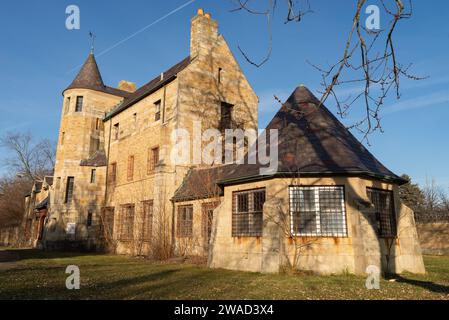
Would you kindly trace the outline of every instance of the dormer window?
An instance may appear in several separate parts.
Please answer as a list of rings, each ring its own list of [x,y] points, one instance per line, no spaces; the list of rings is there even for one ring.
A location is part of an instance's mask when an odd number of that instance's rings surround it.
[[[76,105],[75,112],[82,112],[83,108],[83,96],[77,96],[76,101]]]
[[[154,103],[155,109],[155,121],[159,121],[161,118],[161,100],[158,100],[158,101]]]

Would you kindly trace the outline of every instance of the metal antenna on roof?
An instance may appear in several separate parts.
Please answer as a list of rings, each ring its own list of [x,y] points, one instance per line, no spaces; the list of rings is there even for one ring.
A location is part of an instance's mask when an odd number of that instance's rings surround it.
[[[96,37],[94,33],[90,31],[89,34],[89,35],[91,39],[91,54],[94,54],[95,40]]]

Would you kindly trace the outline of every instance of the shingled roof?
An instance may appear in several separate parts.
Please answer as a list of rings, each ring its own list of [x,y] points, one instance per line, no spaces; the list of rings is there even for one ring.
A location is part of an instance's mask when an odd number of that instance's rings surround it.
[[[178,73],[186,68],[190,63],[190,55],[164,72],[160,75],[156,77],[146,84],[141,87],[129,96],[120,104],[107,114],[103,121],[105,121],[111,118],[120,113],[129,107],[143,99],[149,95],[162,87],[176,78]]]
[[[182,185],[175,195],[174,200],[193,198],[205,195],[197,188],[200,184],[202,189],[212,190],[220,185],[227,185],[277,177],[297,176],[357,176],[373,178],[393,183],[403,184],[407,182],[389,170],[374,157],[326,107],[305,87],[299,86],[293,93],[271,121],[265,130],[278,129],[278,156],[279,162],[277,171],[267,176],[260,175],[260,170],[263,166],[259,164],[235,164],[209,169],[195,169],[187,175]],[[205,175],[211,177],[218,176],[216,181],[205,180],[201,182],[201,177]]]
[[[194,168],[190,169],[180,187],[176,191],[172,200],[177,201],[185,201],[192,200],[209,198],[217,196],[221,196],[223,192],[221,188],[217,183],[233,171],[235,166],[225,165],[227,166],[222,166],[206,168]]]
[[[94,54],[90,53],[87,59],[83,65],[80,71],[69,87],[65,89],[65,91],[71,89],[88,89],[103,92],[122,97],[129,97],[132,93],[104,85]]]
[[[407,182],[389,170],[372,155],[328,109],[304,86],[299,86],[293,93],[271,121],[265,130],[278,129],[278,136],[279,165],[276,174],[285,175],[291,174],[312,175],[342,175],[365,176],[402,184]],[[261,165],[245,165],[236,166],[235,171],[223,179],[222,183],[230,183],[234,181],[252,179],[260,177],[259,172]]]

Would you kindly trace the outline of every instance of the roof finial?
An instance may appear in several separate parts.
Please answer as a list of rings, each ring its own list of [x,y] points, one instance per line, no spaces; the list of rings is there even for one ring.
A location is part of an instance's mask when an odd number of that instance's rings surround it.
[[[90,30],[89,35],[91,39],[91,54],[94,54],[95,44],[95,38],[96,38],[95,34],[91,31]]]

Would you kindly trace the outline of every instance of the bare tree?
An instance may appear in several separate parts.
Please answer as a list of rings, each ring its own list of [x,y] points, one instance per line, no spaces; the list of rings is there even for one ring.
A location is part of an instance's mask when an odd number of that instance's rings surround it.
[[[413,9],[411,0],[406,3],[402,0],[380,0],[383,15],[388,17],[387,28],[376,30],[366,29],[362,16],[364,7],[368,4],[366,0],[356,0],[350,30],[342,53],[333,63],[325,67],[309,62],[322,76],[321,104],[325,102],[329,97],[333,98],[338,109],[339,116],[343,118],[348,114],[352,106],[361,100],[364,106],[364,117],[349,126],[362,133],[368,142],[368,135],[378,130],[382,132],[381,119],[381,110],[388,95],[394,90],[396,98],[400,99],[400,88],[401,78],[419,80],[424,78],[409,74],[412,64],[402,64],[398,59],[394,39],[396,29],[402,20],[409,19],[412,15]],[[273,49],[272,44],[273,40],[271,25],[275,11],[279,8],[285,11],[285,23],[295,22],[300,23],[306,15],[314,13],[308,0],[304,1],[286,0],[282,1],[278,0],[255,1],[249,0],[230,0],[236,5],[232,12],[241,10],[251,14],[263,17],[267,20],[269,38],[267,54],[260,62],[255,62],[239,45],[239,50],[247,61],[253,66],[260,67],[269,60]],[[338,93],[337,89],[357,85],[357,89],[354,94],[342,98]]]
[[[424,190],[425,208],[427,213],[431,213],[436,211],[439,207],[441,203],[440,198],[440,197],[442,193],[435,180],[436,179],[431,179],[430,182],[427,178],[426,183]]]
[[[48,140],[42,140],[36,143],[30,133],[8,133],[0,139],[0,146],[8,150],[12,155],[6,160],[6,164],[13,170],[16,175],[19,175],[32,181],[42,180],[45,175],[51,174],[54,167],[55,159],[55,145]]]
[[[0,226],[15,225],[21,222],[21,220],[25,211],[24,204],[24,197],[26,193],[30,191],[31,186],[29,182],[23,179],[15,178],[6,178],[4,177],[0,179]]]

